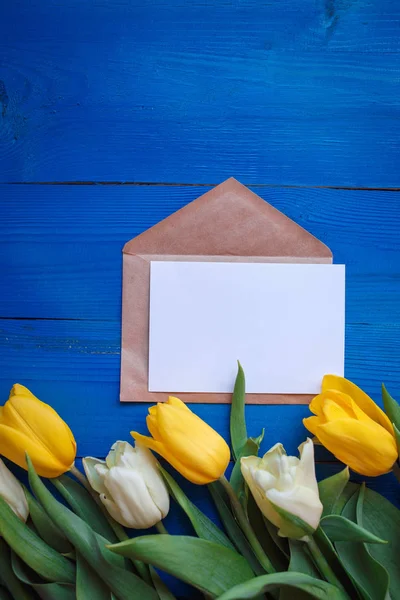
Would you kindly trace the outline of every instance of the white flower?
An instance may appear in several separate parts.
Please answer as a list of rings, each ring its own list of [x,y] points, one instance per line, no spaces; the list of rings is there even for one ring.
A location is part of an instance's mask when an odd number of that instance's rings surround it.
[[[20,519],[25,522],[27,520],[29,513],[28,505],[25,494],[21,485],[17,479],[6,466],[0,458],[0,495]]]
[[[308,535],[306,529],[314,530],[318,527],[323,508],[319,495],[315,473],[314,450],[312,440],[309,439],[299,447],[300,458],[287,456],[282,444],[276,444],[261,458],[253,456],[241,458],[241,471],[259,508],[266,518],[279,528],[279,536],[300,539]],[[301,520],[295,523],[290,516],[294,516]],[[309,527],[302,529],[301,525],[302,520]]]
[[[129,443],[118,441],[112,447],[105,461],[90,457],[84,458],[83,463],[86,474],[93,489],[99,493],[102,502],[111,516],[123,526],[136,529],[145,529],[153,526],[166,516],[169,510],[169,495],[163,479],[159,471],[156,459],[148,449],[138,443],[134,449]]]

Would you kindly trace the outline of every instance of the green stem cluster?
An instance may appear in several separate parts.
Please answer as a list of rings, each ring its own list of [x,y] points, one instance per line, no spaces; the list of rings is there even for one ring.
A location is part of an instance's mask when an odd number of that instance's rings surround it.
[[[232,487],[224,475],[219,480],[223,486],[229,498],[236,518],[243,532],[246,536],[251,546],[256,557],[261,565],[268,574],[274,573],[276,571],[257,538],[255,533]]]

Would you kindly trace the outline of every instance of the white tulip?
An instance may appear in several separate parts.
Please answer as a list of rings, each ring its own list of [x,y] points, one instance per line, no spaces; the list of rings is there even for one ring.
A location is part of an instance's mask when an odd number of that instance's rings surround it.
[[[137,529],[146,529],[156,524],[168,514],[169,508],[169,495],[166,486],[158,468],[158,464],[152,453],[145,447],[137,443],[135,449],[128,443],[119,441],[113,445],[105,461],[90,457],[84,458],[83,463],[86,474],[93,489],[99,493],[102,502],[111,516],[120,524],[127,527]]]
[[[28,505],[25,494],[21,485],[17,479],[6,466],[0,458],[0,495],[20,519],[25,522],[27,520],[29,513]]]
[[[313,441],[308,440],[299,447],[300,458],[287,456],[282,444],[276,444],[261,458],[253,456],[241,458],[241,471],[259,508],[266,518],[279,528],[279,536],[297,539],[304,539],[309,532],[306,528],[314,530],[318,527],[323,508],[319,495],[315,472]],[[289,515],[302,519],[295,524]],[[307,527],[301,528],[301,520],[305,523]],[[285,517],[285,512],[290,514]]]

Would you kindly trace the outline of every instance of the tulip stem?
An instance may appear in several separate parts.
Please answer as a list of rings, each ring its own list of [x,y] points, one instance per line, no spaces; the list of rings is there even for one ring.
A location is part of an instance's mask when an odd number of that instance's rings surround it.
[[[168,534],[168,532],[162,521],[159,521],[155,526],[159,534]]]
[[[340,589],[341,591],[346,592],[342,584],[335,574],[331,567],[318,546],[315,540],[312,536],[308,536],[306,542],[309,550],[314,562],[321,574],[326,580],[328,582]]]
[[[241,528],[248,540],[256,557],[261,565],[268,574],[274,573],[276,571],[257,538],[253,529],[238,499],[234,490],[229,482],[224,475],[219,480],[226,492],[230,500],[234,514]]]

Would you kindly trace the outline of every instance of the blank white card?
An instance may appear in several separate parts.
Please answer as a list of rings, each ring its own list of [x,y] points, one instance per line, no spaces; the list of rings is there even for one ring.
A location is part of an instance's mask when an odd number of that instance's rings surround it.
[[[312,394],[319,393],[322,379],[325,373],[344,374],[345,265],[156,261],[151,263],[149,356],[149,392],[207,392],[220,393],[232,391],[237,371],[237,359],[241,362],[246,374],[246,389],[249,393]]]

